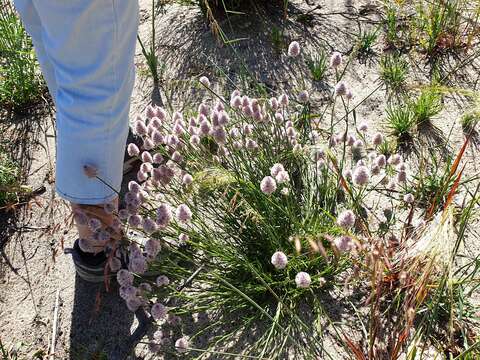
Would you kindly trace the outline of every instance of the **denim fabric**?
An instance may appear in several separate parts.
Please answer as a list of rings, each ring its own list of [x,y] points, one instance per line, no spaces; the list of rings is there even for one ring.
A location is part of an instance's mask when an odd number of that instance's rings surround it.
[[[57,132],[56,189],[60,196],[72,202],[82,204],[100,204],[112,200],[120,189],[122,177],[124,151],[128,129],[128,119],[131,95],[135,79],[134,57],[138,24],[138,0],[15,0],[15,5],[27,30],[31,36],[42,70],[57,110]],[[95,178],[88,178],[83,171],[84,164],[98,168],[98,176],[103,182]]]

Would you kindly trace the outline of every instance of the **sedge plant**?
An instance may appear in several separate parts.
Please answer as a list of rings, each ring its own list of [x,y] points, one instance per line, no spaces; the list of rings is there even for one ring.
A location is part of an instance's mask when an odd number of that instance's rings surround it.
[[[30,38],[26,32],[20,20],[9,1],[0,5],[0,32],[2,35],[0,38],[0,104],[4,107],[18,111],[34,103],[41,97],[44,87],[39,68]]]

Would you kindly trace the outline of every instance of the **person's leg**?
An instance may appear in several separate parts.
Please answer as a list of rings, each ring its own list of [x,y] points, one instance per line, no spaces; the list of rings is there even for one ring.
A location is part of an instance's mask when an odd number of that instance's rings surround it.
[[[50,93],[55,102],[55,96],[57,87],[53,67],[45,51],[42,38],[42,25],[37,12],[33,4],[32,0],[15,0],[14,4],[25,28],[29,35],[31,36],[37,58],[41,68],[45,80],[49,89]]]
[[[130,99],[134,81],[134,55],[138,21],[138,2],[133,0],[32,0],[42,24],[42,38],[45,51],[53,67],[57,86],[56,95],[57,117],[57,161],[56,188],[59,195],[74,204],[93,205],[108,203],[116,198],[121,185],[124,150],[128,131],[128,119]],[[96,167],[99,177],[90,177],[83,171],[86,165]]]

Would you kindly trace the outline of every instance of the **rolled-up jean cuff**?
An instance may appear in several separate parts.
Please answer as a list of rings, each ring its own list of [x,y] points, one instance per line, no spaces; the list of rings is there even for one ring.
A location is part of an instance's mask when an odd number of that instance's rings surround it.
[[[113,201],[117,196],[118,198],[118,194],[112,192],[112,194],[104,197],[97,197],[99,198],[91,197],[87,198],[81,197],[83,198],[71,196],[67,194],[57,187],[56,186],[56,191],[60,197],[72,203],[78,204],[91,205],[95,205],[109,203]]]

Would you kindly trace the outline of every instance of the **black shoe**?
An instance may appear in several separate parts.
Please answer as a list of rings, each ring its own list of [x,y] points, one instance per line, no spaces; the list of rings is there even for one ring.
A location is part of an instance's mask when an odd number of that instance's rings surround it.
[[[107,259],[104,252],[96,254],[86,253],[81,250],[78,244],[78,238],[74,244],[73,248],[69,248],[65,249],[64,254],[71,254],[76,270],[77,274],[84,280],[88,282],[97,283],[103,282],[106,276],[110,277],[114,274],[105,275],[105,267],[107,264]]]

